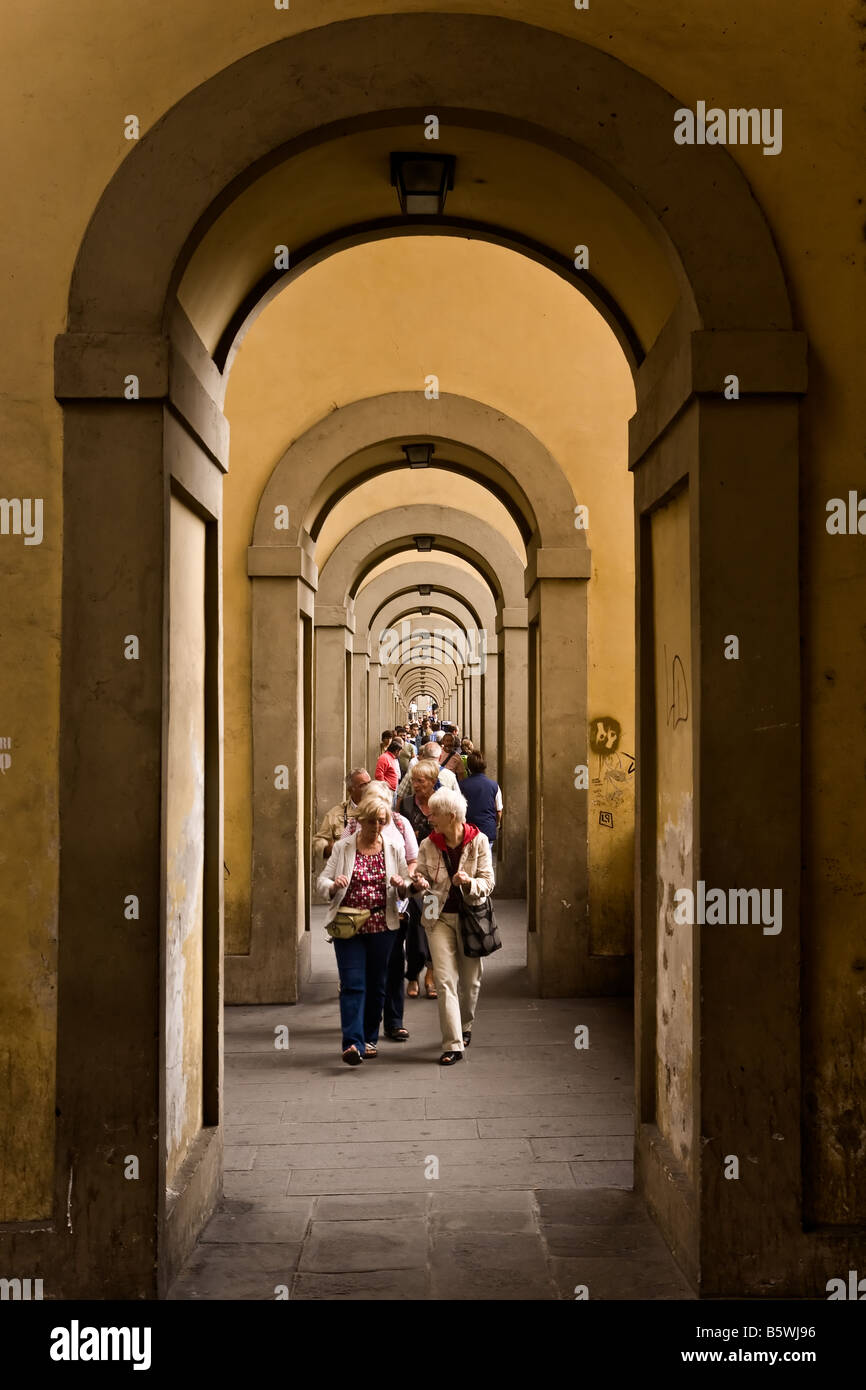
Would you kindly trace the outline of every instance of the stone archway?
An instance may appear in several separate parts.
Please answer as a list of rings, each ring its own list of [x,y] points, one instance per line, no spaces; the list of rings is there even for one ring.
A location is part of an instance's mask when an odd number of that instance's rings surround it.
[[[139,1297],[163,1291],[220,1190],[218,1016],[221,991],[221,850],[219,539],[221,478],[229,453],[221,406],[224,380],[172,296],[202,234],[262,165],[341,122],[375,120],[384,109],[462,111],[514,127],[588,167],[657,233],[670,255],[681,302],[639,369],[630,451],[636,486],[639,654],[638,1181],[690,1277],[708,1291],[798,1291],[801,1259],[799,1040],[800,765],[797,528],[766,528],[764,515],[798,516],[797,395],[805,391],[805,344],[792,323],[784,276],[766,223],[743,175],[723,149],[673,149],[674,96],[602,53],[538,28],[475,16],[418,14],[346,21],[260,49],[192,91],[141,140],[110,182],[88,226],[71,282],[67,331],[56,344],[55,394],[64,405],[64,530],[61,710],[59,998],[55,1218],[50,1230],[13,1237],[13,1256],[33,1256],[65,1295]],[[199,585],[210,642],[198,693],[206,706],[202,949],[204,957],[207,1104],[169,1195],[166,1180],[167,1126],[159,1040],[165,1036],[166,885],[163,756],[172,675],[162,639],[169,618],[170,494],[205,526]],[[691,937],[692,1002],[678,1019],[678,1040],[696,1066],[677,1116],[658,1076],[659,1047],[668,1046],[656,1007],[665,985],[655,882],[670,896],[684,832],[666,840],[659,808],[681,792],[694,839],[690,873],[709,883],[772,884],[784,893],[790,930],[771,938]],[[755,1157],[755,1185],[744,1203],[701,1149],[704,1134]],[[141,1178],[121,1208],[102,1140],[105,1110],[114,1114],[116,1140],[141,1154]],[[691,720],[667,724],[670,644],[689,638]],[[106,944],[92,921],[115,922],[130,892],[143,904],[139,931]],[[721,664],[724,634],[764,657],[733,670]],[[667,628],[661,598],[677,586],[688,596],[685,615]],[[671,759],[676,727],[692,758],[679,783]],[[734,1112],[731,1079],[748,1070],[752,1088]],[[731,372],[741,380],[741,404],[724,400],[721,385]],[[127,632],[139,637],[139,662],[124,661],[121,644]],[[296,578],[313,577],[308,554],[298,547]],[[731,758],[726,729],[741,728],[740,759]],[[613,99],[618,120],[598,122],[596,107]],[[749,1025],[726,1028],[732,998]],[[760,1107],[770,1094],[778,1099],[772,1127]],[[212,159],[197,154],[202,129],[209,131]],[[137,401],[123,399],[128,376],[139,381]],[[756,589],[751,575],[767,571],[774,582]],[[771,1130],[786,1134],[783,1154]]]

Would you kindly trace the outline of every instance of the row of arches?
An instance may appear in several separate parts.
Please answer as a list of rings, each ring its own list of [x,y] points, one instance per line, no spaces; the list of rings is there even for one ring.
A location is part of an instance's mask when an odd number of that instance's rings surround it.
[[[80,247],[56,358],[56,394],[64,408],[64,554],[57,1160],[53,1257],[77,1296],[136,1296],[165,1289],[219,1190],[225,806],[222,588],[229,435],[223,407],[238,344],[280,287],[267,268],[276,243],[292,247],[294,280],[338,249],[425,229],[393,216],[381,164],[389,149],[414,147],[425,111],[436,109],[465,178],[430,231],[500,242],[563,274],[606,318],[633,373],[638,407],[629,425],[628,464],[634,475],[637,738],[635,909],[637,1182],[688,1274],[706,1290],[796,1289],[806,1244],[800,1233],[797,931],[780,936],[768,971],[765,940],[694,939],[680,961],[685,988],[674,1040],[663,1020],[673,966],[664,949],[671,886],[683,875],[782,884],[793,923],[799,898],[798,641],[781,617],[797,599],[797,546],[748,522],[741,500],[797,515],[796,397],[805,389],[804,355],[771,234],[740,170],[724,150],[673,146],[674,96],[602,53],[530,26],[475,16],[418,14],[345,21],[260,49],[188,93],[138,145],[106,188]],[[499,767],[509,798],[525,777],[530,964],[541,990],[597,992],[621,985],[624,957],[593,949],[587,885],[588,800],[575,795],[574,767],[587,762],[587,587],[593,564],[564,472],[522,427],[482,401],[442,396],[434,423],[424,394],[413,392],[315,417],[275,467],[260,499],[248,551],[252,712],[250,948],[227,955],[226,998],[291,997],[303,975],[313,788],[331,796],[366,686],[367,742],[394,673],[375,674],[375,631],[398,575],[419,534],[433,535],[436,564],[469,562],[495,629]],[[526,557],[449,507],[422,503],[371,517],[336,540],[320,571],[315,550],[336,500],[409,441],[433,442],[438,460],[489,488],[517,527]],[[201,963],[201,1037],[189,1034],[165,971],[171,956],[173,889],[196,880],[200,917],[183,925]],[[186,612],[206,655],[188,681],[201,754],[193,778],[170,722],[184,712],[166,634]],[[106,1104],[116,1118],[116,1145],[142,1150],[141,1178],[118,1226],[101,1138]],[[757,1189],[744,1204],[700,1157],[702,1134],[756,1156]],[[762,639],[763,662],[732,690],[718,681],[717,635],[733,625]],[[672,731],[664,720],[667,651],[689,642],[692,722]],[[198,1051],[200,1089],[174,1134],[165,1039],[183,1073],[181,1030]],[[94,941],[92,919],[109,921],[130,890],[146,905],[137,935]],[[115,631],[137,631],[147,660],[118,672],[112,644]],[[195,844],[168,836],[188,791],[197,819]],[[774,1127],[790,1137],[781,1160],[760,1110],[765,1095],[779,1097]],[[675,1044],[688,1067],[675,1095],[665,1083],[666,1058]],[[732,410],[719,389],[735,362],[746,407]],[[731,1111],[731,1079],[749,1067],[751,1100]],[[774,584],[755,594],[745,578],[754,564],[774,567]],[[743,760],[734,768],[726,751],[731,720],[741,728]],[[573,271],[574,242],[590,243],[591,277]],[[724,1025],[732,997],[750,1024],[736,1033]],[[312,754],[315,719],[327,730],[317,776]],[[128,371],[142,383],[134,406],[121,398]],[[740,536],[741,569],[726,564],[731,533]],[[442,586],[477,604],[460,576]],[[288,508],[289,530],[274,530],[275,507]],[[559,837],[565,825],[576,853],[565,862]],[[275,765],[289,768],[286,791],[274,787]],[[81,1193],[104,1193],[82,1218]],[[486,686],[475,698],[482,713],[493,703]],[[201,130],[209,131],[207,160],[196,149]],[[525,717],[510,692],[525,691]]]

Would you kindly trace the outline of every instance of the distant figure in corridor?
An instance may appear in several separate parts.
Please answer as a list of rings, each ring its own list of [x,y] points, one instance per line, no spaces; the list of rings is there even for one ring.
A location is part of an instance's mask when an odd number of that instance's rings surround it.
[[[402,743],[398,738],[394,737],[380,756],[375,766],[375,780],[386,783],[393,796],[397,791],[400,780],[400,768],[398,757],[402,747]]]
[[[409,770],[398,786],[396,802],[398,806],[401,801],[411,794],[413,782],[412,774],[417,763],[422,760],[432,761],[437,770],[437,774],[440,784],[453,790],[458,790],[458,781],[453,772],[443,769],[439,762],[441,750],[439,745],[435,743],[426,743],[422,747],[418,757],[410,765]]]
[[[467,819],[486,835],[492,847],[496,840],[498,829],[502,819],[503,803],[501,790],[497,782],[485,775],[487,764],[480,750],[470,750],[467,756],[467,776],[460,786],[460,790],[467,803]]]
[[[460,746],[454,733],[448,732],[443,736],[441,745],[440,764],[442,770],[450,772],[460,781],[466,776],[466,770],[460,752]]]
[[[340,906],[369,910],[370,916],[351,938],[333,940],[340,982],[340,1007],[342,1034],[342,1060],[353,1067],[378,1056],[377,1046],[390,958],[400,924],[398,893],[405,895],[411,885],[404,849],[384,833],[392,820],[389,799],[380,792],[370,792],[363,799],[356,813],[360,828],[354,834],[337,842],[316,884],[320,895],[329,905],[325,926],[333,921]]]
[[[495,887],[489,841],[484,833],[466,822],[466,801],[460,793],[442,789],[429,796],[427,815],[433,830],[420,846],[412,891],[425,891],[422,918],[428,936],[439,997],[439,1012],[443,1050],[438,1062],[445,1067],[463,1060],[463,1050],[470,1045],[483,972],[482,959],[465,957],[458,911],[461,893],[474,903],[482,903]]]

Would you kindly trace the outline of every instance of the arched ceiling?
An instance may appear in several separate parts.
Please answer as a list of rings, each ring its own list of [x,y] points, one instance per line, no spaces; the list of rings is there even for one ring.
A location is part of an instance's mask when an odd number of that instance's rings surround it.
[[[526,565],[526,553],[520,531],[506,508],[488,488],[458,473],[432,467],[421,470],[413,470],[405,466],[390,471],[379,471],[376,477],[360,484],[330,508],[318,535],[315,556],[317,566],[321,569],[343,536],[360,521],[376,514],[385,508],[426,501],[437,501],[481,517],[500,532]],[[374,456],[364,464],[375,468],[379,456],[383,460],[394,458],[395,447],[382,445],[376,451],[364,451]],[[448,448],[459,468],[458,455],[470,463],[472,450]]]
[[[604,183],[576,161],[508,130],[509,121],[477,113],[443,112],[436,151],[457,156],[455,187],[448,195],[444,218],[403,219],[389,173],[389,154],[396,150],[431,150],[416,116],[410,124],[398,113],[381,113],[372,127],[347,133],[338,127],[320,133],[320,142],[306,147],[260,175],[241,192],[210,227],[186,263],[177,296],[205,344],[223,367],[231,344],[266,302],[307,268],[336,249],[385,236],[435,233],[497,240],[538,258],[586,292],[610,321],[632,363],[651,345],[674,305],[677,284],[664,242]],[[274,271],[276,247],[289,247],[290,270]],[[575,246],[589,248],[589,270],[574,270]]]
[[[407,560],[428,558],[437,561],[446,561],[449,566],[477,580],[480,578],[478,570],[461,556],[436,551],[424,556],[408,552],[389,556],[380,561],[365,575],[356,595],[356,601],[365,588],[380,576],[405,564]]]

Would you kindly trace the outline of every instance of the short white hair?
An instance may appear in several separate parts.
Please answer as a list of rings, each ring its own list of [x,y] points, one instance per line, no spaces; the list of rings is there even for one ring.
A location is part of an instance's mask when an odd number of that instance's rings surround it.
[[[461,824],[466,822],[468,807],[466,799],[459,791],[449,788],[442,787],[432,793],[429,799],[428,807],[435,812],[454,817]]]

